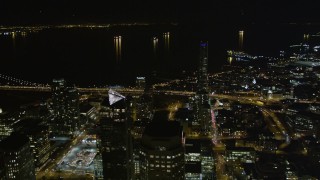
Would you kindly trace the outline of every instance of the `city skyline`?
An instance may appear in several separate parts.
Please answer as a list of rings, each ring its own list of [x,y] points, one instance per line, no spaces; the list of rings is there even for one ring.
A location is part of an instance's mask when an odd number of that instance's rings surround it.
[[[320,179],[320,16],[317,12],[320,2],[313,1],[223,0],[204,2],[149,1],[125,0],[106,2],[52,1],[27,2],[7,1],[0,5],[0,45],[1,49],[0,84],[0,179],[42,180],[46,179],[125,180],[172,180],[291,179]]]

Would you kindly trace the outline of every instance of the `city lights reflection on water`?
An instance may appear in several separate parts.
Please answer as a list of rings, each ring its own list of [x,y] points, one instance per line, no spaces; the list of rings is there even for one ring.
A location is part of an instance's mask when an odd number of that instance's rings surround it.
[[[309,39],[310,35],[308,34],[304,34],[303,39],[305,43],[309,41]]]
[[[119,62],[121,61],[122,53],[122,49],[121,51],[122,45],[122,36],[114,36],[114,43],[115,53],[116,61]]]
[[[17,33],[13,32],[12,32],[11,36],[12,34],[12,39],[13,47],[15,50],[16,44],[16,34]]]
[[[241,30],[239,32],[239,51],[243,51],[243,47],[244,37],[244,32],[245,31]]]
[[[168,51],[170,50],[170,32],[165,32],[167,33],[163,33],[164,42],[165,50]]]
[[[157,51],[158,45],[158,38],[157,37],[153,37],[152,42],[153,40],[153,52],[155,56]]]
[[[233,59],[234,58],[229,56],[228,59],[229,64],[232,64]]]

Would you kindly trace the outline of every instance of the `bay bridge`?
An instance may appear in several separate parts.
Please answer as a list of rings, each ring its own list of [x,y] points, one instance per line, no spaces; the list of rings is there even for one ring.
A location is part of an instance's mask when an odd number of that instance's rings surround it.
[[[21,91],[42,92],[51,92],[51,88],[49,84],[36,83],[12,77],[0,74],[0,91]],[[130,94],[131,95],[138,95],[143,94],[144,90],[143,89],[126,87],[121,87],[115,86],[117,87],[77,87],[78,91],[81,93],[102,93],[100,94],[108,93],[109,89],[112,89],[118,92],[126,95]],[[185,91],[163,90],[154,90],[153,93],[157,94],[174,95],[191,96],[195,95],[195,92]]]

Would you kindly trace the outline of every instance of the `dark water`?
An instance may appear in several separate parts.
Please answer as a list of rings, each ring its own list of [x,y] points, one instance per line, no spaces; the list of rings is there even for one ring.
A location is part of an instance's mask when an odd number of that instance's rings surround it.
[[[51,29],[29,34],[24,37],[20,35],[13,36],[0,36],[0,73],[33,82],[50,83],[53,78],[65,78],[69,83],[84,86],[97,84],[98,85],[129,85],[133,84],[136,76],[148,76],[152,71],[156,71],[158,76],[165,79],[177,77],[184,70],[188,72],[196,71],[197,67],[200,40],[209,40],[209,72],[215,72],[220,71],[222,66],[227,63],[226,56],[226,50],[238,48],[238,32],[240,28],[227,25],[220,25],[216,27],[200,27],[184,25],[166,27],[133,27],[106,29]],[[284,49],[291,44],[301,43],[304,33],[318,33],[319,27],[287,25],[252,25],[244,29],[244,49],[250,53],[261,55],[278,55],[280,50]],[[115,54],[114,37],[121,35],[121,60]],[[163,34],[170,31],[169,45],[167,45]],[[153,37],[158,37],[158,44],[156,50],[153,49]]]

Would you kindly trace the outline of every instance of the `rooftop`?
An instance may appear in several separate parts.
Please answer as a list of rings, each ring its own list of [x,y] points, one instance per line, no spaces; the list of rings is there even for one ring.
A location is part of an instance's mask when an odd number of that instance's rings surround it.
[[[146,128],[144,134],[145,134],[152,137],[166,137],[181,136],[182,128],[179,123],[180,122],[174,121],[152,121]]]
[[[7,152],[10,151],[16,151],[20,150],[23,146],[29,142],[29,141],[28,137],[23,135],[14,133],[15,134],[13,134],[6,138],[2,141],[0,143],[0,150],[3,151]]]

